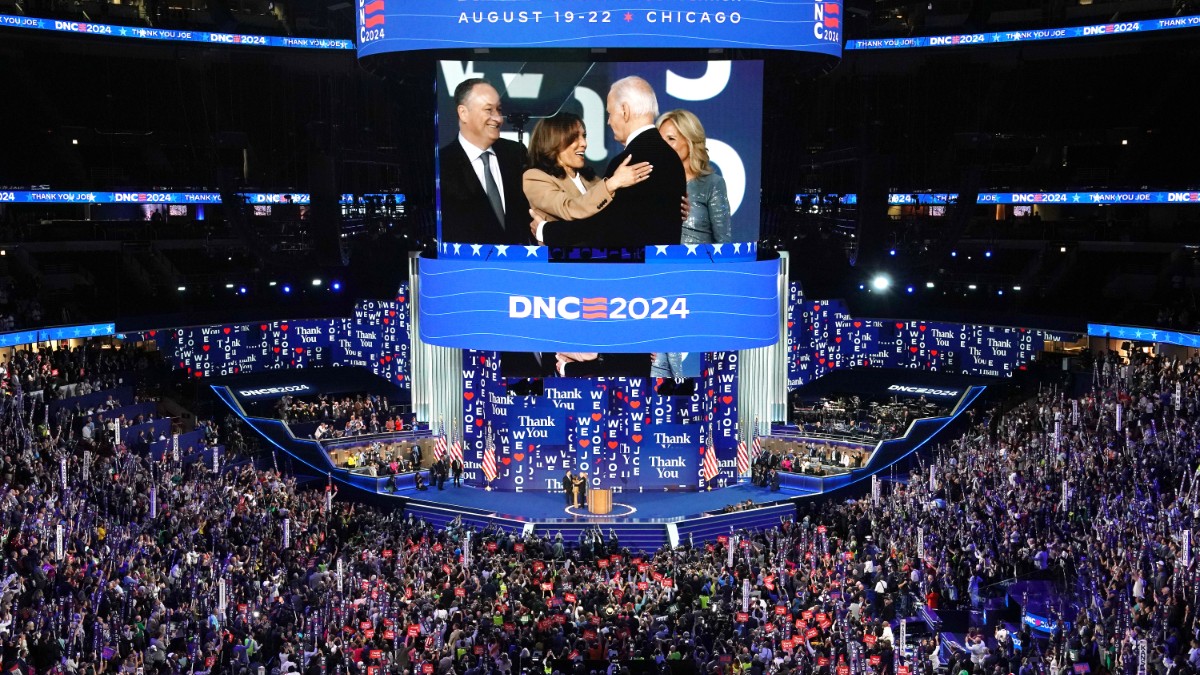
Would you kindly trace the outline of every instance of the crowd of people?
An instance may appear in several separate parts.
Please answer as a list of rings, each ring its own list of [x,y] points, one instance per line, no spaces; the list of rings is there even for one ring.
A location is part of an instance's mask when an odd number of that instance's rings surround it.
[[[276,411],[280,419],[289,424],[317,423],[313,426],[312,437],[317,440],[404,431],[406,427],[403,415],[390,404],[386,396],[371,394],[336,397],[321,394],[310,400],[289,396],[282,397],[276,405]]]
[[[35,437],[18,379],[0,406],[0,542],[0,631],[4,672],[253,673],[257,672],[470,674],[767,673],[895,673],[898,665],[923,673],[1063,673],[1084,662],[1095,672],[1137,673],[1141,642],[1154,673],[1198,672],[1200,659],[1195,611],[1200,582],[1180,538],[1198,516],[1196,427],[1200,363],[1134,354],[1132,364],[1107,356],[1098,361],[1094,392],[1073,399],[1051,388],[1017,407],[978,414],[964,436],[938,449],[876,497],[805,504],[777,527],[639,553],[594,530],[580,547],[555,535],[472,529],[457,522],[444,528],[338,499],[334,489],[302,489],[272,466],[218,467],[157,462],[119,446],[107,454],[61,434]],[[932,637],[906,638],[900,622],[922,605],[939,610],[981,607],[1011,578],[1052,578],[1083,599],[1048,640],[1035,640],[1028,626],[971,631],[961,652],[948,657]]]

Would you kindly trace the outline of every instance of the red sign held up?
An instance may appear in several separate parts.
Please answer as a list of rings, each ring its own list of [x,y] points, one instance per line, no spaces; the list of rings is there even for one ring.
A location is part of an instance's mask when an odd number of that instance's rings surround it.
[[[787,607],[784,605],[776,605],[774,611],[777,616],[782,616],[787,614]]]
[[[461,598],[466,597],[466,593],[465,588],[461,587],[456,587],[454,592],[455,596]]]
[[[407,636],[411,638],[419,637],[420,633],[420,625],[416,624],[412,624],[407,627]]]
[[[739,623],[747,623],[749,619],[749,613],[745,612],[738,612],[736,615],[736,621]]]
[[[514,552],[518,553],[522,553],[525,551],[525,547],[524,543],[519,542],[514,544],[513,548]]]

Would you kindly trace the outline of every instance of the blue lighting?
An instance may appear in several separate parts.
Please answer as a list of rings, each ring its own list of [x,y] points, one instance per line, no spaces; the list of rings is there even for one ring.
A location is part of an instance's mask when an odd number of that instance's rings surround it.
[[[333,291],[340,291],[341,289],[341,285],[340,281],[334,281],[331,286]]]
[[[950,252],[951,257],[957,257],[957,252],[955,251],[951,251],[951,254]]]
[[[865,290],[866,287],[865,284],[860,284],[859,286],[859,290]]]
[[[984,255],[985,255],[986,258],[990,258],[992,256],[992,252],[990,250],[986,250]]]
[[[897,254],[896,248],[895,250],[894,248],[889,250],[889,255],[892,256],[896,256]]]
[[[285,294],[290,294],[292,290],[291,286],[286,284],[282,287],[282,292]]]
[[[906,287],[906,292],[910,294],[914,293],[915,290],[913,286],[910,285]]]
[[[239,288],[239,293],[243,295],[247,294],[247,287],[243,286]]]

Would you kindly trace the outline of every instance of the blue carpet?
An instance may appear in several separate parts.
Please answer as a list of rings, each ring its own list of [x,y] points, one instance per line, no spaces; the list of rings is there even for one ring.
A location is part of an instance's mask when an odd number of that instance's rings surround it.
[[[704,492],[682,493],[613,493],[614,515],[619,515],[621,503],[638,510],[627,519],[665,521],[698,515],[749,499],[759,504],[788,500],[791,496],[746,484]],[[572,518],[565,510],[565,496],[560,493],[534,492],[513,493],[509,492],[491,492],[475,488],[454,488],[448,485],[442,492],[434,488],[422,493],[406,493],[406,497],[414,500],[434,503],[444,506],[459,506],[490,511],[518,519],[542,521],[547,519]]]

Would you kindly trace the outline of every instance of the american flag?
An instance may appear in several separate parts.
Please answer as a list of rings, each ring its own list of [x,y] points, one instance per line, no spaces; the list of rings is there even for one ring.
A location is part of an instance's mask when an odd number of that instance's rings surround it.
[[[713,443],[712,429],[710,425],[707,448],[705,450],[702,464],[703,472],[703,476],[706,482],[711,482],[719,473],[719,468]]]
[[[737,471],[739,476],[744,476],[749,474],[751,469],[751,461],[746,443],[740,440],[737,447]]]
[[[482,467],[485,477],[488,482],[495,480],[497,473],[496,458],[495,449],[491,432],[490,423],[487,432],[487,440],[484,454],[482,462]]]
[[[440,431],[433,450],[433,458],[435,462],[441,460],[445,455],[447,448],[447,442],[445,434],[444,421],[440,422]]]
[[[757,418],[756,417],[752,431],[752,444],[751,461],[756,461],[762,453],[762,448],[759,437],[759,427]]]
[[[451,435],[456,438],[448,447],[447,452],[450,460],[452,461],[456,460],[465,465],[463,458],[463,451],[462,442],[457,437],[456,429],[454,429]]]

